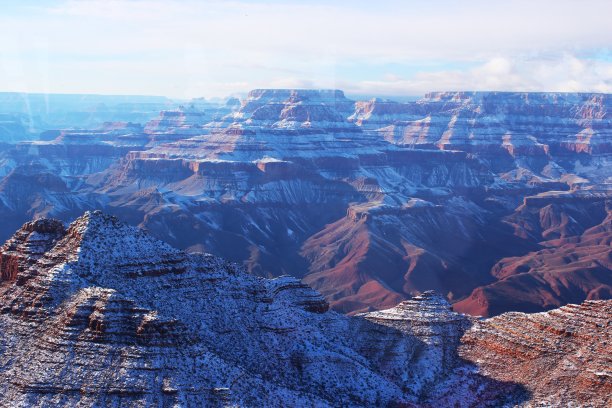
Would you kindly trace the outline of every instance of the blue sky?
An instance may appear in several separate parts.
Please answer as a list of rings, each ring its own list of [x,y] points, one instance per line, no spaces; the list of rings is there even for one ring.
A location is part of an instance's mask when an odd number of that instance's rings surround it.
[[[244,92],[259,87],[341,88],[350,94],[373,95],[420,95],[427,91],[452,90],[598,91],[612,93],[612,0],[525,0],[331,1],[248,1],[92,0],[62,1],[0,1],[0,91],[165,95],[173,97],[222,96]]]

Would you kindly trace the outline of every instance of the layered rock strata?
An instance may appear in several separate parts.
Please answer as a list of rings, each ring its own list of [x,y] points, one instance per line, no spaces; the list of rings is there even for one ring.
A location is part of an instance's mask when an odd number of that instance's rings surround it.
[[[0,280],[0,406],[25,407],[92,405],[149,406],[153,405],[236,406],[530,406],[546,403],[603,406],[610,402],[609,344],[610,302],[592,301],[540,314],[509,313],[481,322],[453,312],[445,298],[428,291],[387,310],[349,317],[332,312],[319,294],[292,277],[264,279],[247,274],[238,266],[206,254],[187,254],[99,212],[89,212],[67,227],[54,220],[40,220],[24,225],[0,251],[2,258],[17,264],[17,278]]]
[[[7,221],[0,228],[4,240],[22,223],[39,216],[53,216],[69,222],[87,209],[101,208],[147,230],[174,246],[191,251],[208,251],[243,264],[249,272],[262,276],[295,275],[322,292],[334,310],[355,313],[390,307],[420,292],[433,288],[458,305],[456,309],[478,315],[495,315],[509,310],[542,311],[571,302],[609,297],[608,225],[607,212],[611,176],[609,94],[587,93],[442,92],[429,94],[417,102],[399,103],[387,100],[352,101],[339,90],[282,90],[256,89],[241,101],[234,99],[225,104],[197,99],[181,107],[163,104],[158,118],[137,125],[117,114],[116,121],[89,129],[50,131],[39,141],[0,146],[0,216]],[[591,227],[601,231],[583,236]]]

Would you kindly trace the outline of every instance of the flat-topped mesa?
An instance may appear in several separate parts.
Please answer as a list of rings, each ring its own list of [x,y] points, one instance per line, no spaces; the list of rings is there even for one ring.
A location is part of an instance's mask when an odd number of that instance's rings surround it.
[[[468,100],[480,102],[488,99],[500,102],[518,102],[526,104],[537,105],[544,103],[565,105],[563,104],[575,104],[577,101],[610,103],[609,96],[611,94],[592,92],[523,92],[501,91],[437,91],[426,93],[420,101],[457,101]]]
[[[99,149],[104,149],[109,150],[108,147],[116,147],[131,146],[132,148],[144,146],[148,142],[149,138],[143,134],[143,129],[141,125],[122,122],[117,123],[113,122],[105,122],[100,129],[76,129],[62,130],[55,140],[44,142],[37,141],[24,145],[32,147],[46,146],[47,151],[54,152],[50,146],[54,146],[57,151],[68,146],[77,151],[77,146],[85,147],[89,145],[95,146]],[[41,149],[41,153],[47,152]]]
[[[513,157],[537,157],[539,162],[545,162],[549,156],[555,157],[578,153],[597,154],[608,154],[612,148],[612,128],[609,115],[612,105],[610,94],[588,93],[502,92],[434,92],[414,103],[394,104],[378,100],[357,103],[355,113],[348,119],[366,129],[378,130],[385,139],[395,144],[428,147],[433,145],[442,149],[457,149],[485,154],[495,154],[498,159],[506,151]]]
[[[250,126],[260,126],[285,129],[315,128],[323,130],[341,129],[355,131],[360,131],[353,125],[344,120],[354,110],[354,102],[346,98],[341,90],[300,90],[278,89],[258,89],[250,92],[248,96],[242,103],[240,110],[233,115],[234,119],[243,121]]]
[[[412,119],[416,120],[421,119],[426,112],[422,111],[419,105],[413,102],[409,103],[401,103],[390,100],[378,98],[374,98],[367,101],[359,101],[355,103],[355,111],[348,117],[348,121],[356,124],[365,128],[370,128],[374,129],[387,126],[397,121],[404,121]]]
[[[447,112],[457,108],[464,110],[468,109],[481,116],[489,114],[519,115],[531,115],[531,118],[525,118],[532,125],[546,125],[552,120],[578,120],[583,122],[579,124],[599,130],[610,129],[608,113],[612,107],[612,99],[609,94],[597,93],[526,92],[434,92],[426,94],[417,104],[422,105],[432,104],[443,107]],[[534,117],[542,117],[543,119],[540,123],[534,122]],[[567,126],[571,123],[562,123]]]
[[[356,315],[375,323],[395,329],[417,338],[422,342],[417,347],[416,353],[422,357],[424,364],[416,364],[413,370],[419,373],[422,380],[421,386],[425,387],[429,384],[435,384],[447,372],[461,363],[456,350],[464,333],[470,326],[471,322],[469,318],[463,315],[453,312],[449,303],[444,297],[432,291],[426,291],[389,309]]]
[[[309,100],[325,102],[332,102],[351,103],[353,102],[346,98],[342,90],[332,89],[322,89],[318,90],[310,89],[254,89],[249,92],[243,105],[247,104],[250,101],[262,99],[271,102],[281,102],[290,101]]]
[[[428,331],[419,333],[420,327],[426,327],[431,330],[430,323],[435,322],[446,325],[448,324],[457,328],[466,328],[465,323],[468,322],[468,318],[453,311],[451,306],[447,299],[434,291],[425,291],[420,294],[400,303],[395,307],[389,309],[367,313],[359,315],[367,319],[374,321],[425,337],[438,335],[440,334]]]
[[[65,229],[62,221],[51,219],[40,219],[24,224],[0,249],[0,283],[3,281],[13,281],[17,279],[19,274],[32,265],[49,250],[52,248],[55,243],[65,235]]]
[[[390,327],[415,336],[424,342],[425,347],[435,360],[439,362],[439,367],[450,367],[458,361],[454,350],[459,343],[461,337],[471,323],[471,318],[452,311],[450,303],[442,296],[432,291],[426,291],[420,294],[400,303],[393,308],[357,315],[373,322]]]
[[[108,121],[110,122],[105,122],[101,125],[100,129],[104,131],[112,132],[117,131],[122,132],[126,131],[130,131],[135,133],[139,133],[143,132],[144,128],[140,123],[136,123],[127,121]]]

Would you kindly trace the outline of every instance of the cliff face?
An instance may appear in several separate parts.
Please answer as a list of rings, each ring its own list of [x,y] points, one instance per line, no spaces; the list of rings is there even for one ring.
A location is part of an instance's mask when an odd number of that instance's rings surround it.
[[[349,318],[331,311],[322,296],[294,278],[284,277],[268,280],[248,275],[238,266],[209,255],[183,253],[100,212],[87,213],[65,228],[54,220],[39,220],[25,225],[0,250],[2,265],[9,258],[10,278],[0,280],[0,358],[5,362],[0,369],[0,392],[9,406],[120,405],[124,406],[195,405],[285,406],[290,405],[412,406],[525,404],[553,397],[577,403],[597,403],[607,399],[610,375],[606,374],[605,355],[583,348],[579,357],[588,361],[593,372],[576,367],[587,377],[579,384],[566,383],[549,391],[538,385],[562,375],[563,366],[546,376],[518,384],[509,378],[500,379],[489,361],[514,360],[516,354],[498,353],[495,344],[506,348],[514,319],[533,321],[533,346],[523,336],[520,350],[536,358],[549,358],[540,344],[541,318],[516,313],[479,323],[451,311],[446,299],[428,292],[392,309]],[[580,309],[598,314],[591,325],[577,321],[579,315],[563,312],[576,306],[543,315],[559,335],[567,359],[577,355],[573,340],[562,333],[581,333],[583,341],[607,330],[611,313],[606,302],[590,303]],[[485,360],[486,372],[465,359]],[[597,388],[568,396],[597,380]],[[604,337],[594,344],[606,346]],[[589,332],[574,330],[577,324]]]
[[[147,123],[144,130],[149,134],[178,134],[185,137],[192,135],[197,135],[202,132],[202,128],[208,121],[206,112],[198,109],[194,106],[188,107],[180,106],[178,109],[162,111],[157,119],[152,120]]]
[[[95,130],[61,130],[42,141],[18,143],[0,150],[0,215],[8,221],[0,229],[6,239],[22,223],[38,216],[54,216],[69,222],[87,209],[101,208],[147,230],[170,244],[189,251],[208,251],[244,265],[249,272],[262,276],[296,275],[322,292],[335,310],[354,313],[389,307],[425,290],[436,289],[457,305],[457,310],[489,316],[511,310],[540,311],[572,302],[609,297],[607,240],[609,236],[610,158],[610,97],[604,94],[463,92],[433,93],[412,104],[378,99],[353,102],[339,90],[257,89],[241,101],[233,100],[222,106],[195,99],[190,105],[165,110],[142,126],[123,122],[107,123]],[[600,225],[597,241],[582,234]],[[521,309],[511,300],[520,298],[527,309]]]
[[[65,233],[64,225],[59,221],[51,219],[40,219],[35,221],[29,222],[23,225],[10,240],[8,240],[0,250],[0,280],[5,281],[16,281],[20,275],[24,272],[46,253]]]
[[[246,274],[234,266],[212,256],[190,255],[177,251],[137,230],[99,213],[88,213],[71,224],[67,231],[53,230],[60,235],[44,239],[46,251],[28,268],[18,270],[17,280],[4,281],[0,287],[2,336],[0,342],[3,361],[12,361],[1,369],[3,399],[14,405],[34,406],[108,403],[130,405],[148,405],[161,403],[214,404],[238,403],[249,406],[298,404],[335,405],[345,403],[371,405],[415,402],[419,394],[403,391],[407,362],[414,357],[419,340],[391,328],[377,327],[361,319],[350,319],[327,310],[327,305],[320,295],[291,277],[263,280]],[[12,241],[20,241],[31,228],[27,224]],[[30,257],[24,244],[13,248],[23,257]],[[387,344],[383,351],[375,347],[380,342]]]
[[[484,374],[501,381],[517,379],[526,387],[533,400],[545,402],[549,406],[569,406],[573,405],[596,406],[609,406],[612,401],[612,377],[610,355],[612,301],[587,301],[579,305],[572,304],[548,312],[535,314],[507,313],[494,318],[476,322],[463,338],[460,355],[470,361],[477,362]]]

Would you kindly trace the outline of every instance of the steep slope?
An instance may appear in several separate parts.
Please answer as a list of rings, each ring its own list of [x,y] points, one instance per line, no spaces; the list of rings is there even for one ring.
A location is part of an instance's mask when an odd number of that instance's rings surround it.
[[[94,201],[73,194],[63,178],[51,172],[44,166],[36,164],[16,166],[0,182],[0,216],[3,221],[0,227],[0,231],[5,234],[9,231],[14,230],[29,219],[52,215],[63,218],[73,218],[81,214],[84,210],[95,206]]]
[[[474,288],[492,281],[489,271],[498,259],[511,253],[520,254],[527,250],[525,242],[513,236],[510,229],[501,224],[495,226],[495,219],[484,209],[460,198],[440,201],[439,206],[429,201],[413,199],[400,208],[392,206],[356,205],[351,207],[344,218],[332,224],[327,225],[325,229],[309,238],[304,245],[302,253],[309,261],[311,271],[303,280],[322,292],[336,309],[345,312],[376,309],[389,307],[408,296],[432,289],[445,294],[451,299],[459,299],[468,295]]]
[[[321,295],[289,276],[268,280],[246,274],[240,267],[207,254],[187,254],[99,212],[87,213],[66,228],[55,220],[38,220],[24,225],[0,250],[0,360],[0,405],[28,407],[90,405],[131,406],[171,405],[222,406],[529,406],[547,401],[588,405],[606,403],[610,391],[609,354],[605,354],[612,311],[609,302],[590,302],[539,315],[512,313],[481,322],[453,312],[446,299],[428,291],[391,309],[348,318],[329,310]],[[520,337],[516,333],[517,324],[527,328]],[[577,374],[580,381],[567,381],[567,375]],[[504,367],[512,363],[512,377]],[[549,362],[555,369],[541,370]],[[535,367],[538,375],[528,372]]]
[[[4,244],[0,250],[0,282],[5,281],[15,281],[18,277],[51,249],[56,242],[64,236],[65,232],[64,225],[59,221],[51,219],[38,219],[38,220],[26,223],[17,231],[13,237]]]
[[[36,406],[90,404],[145,406],[161,404],[270,406],[297,405],[334,406],[338,405],[367,406],[416,402],[433,380],[428,372],[408,374],[411,366],[418,363],[421,339],[362,319],[352,319],[329,311],[321,295],[290,277],[267,280],[247,275],[235,266],[208,255],[188,255],[96,211],[79,218],[64,231],[55,221],[39,221],[25,226],[5,248],[28,259],[30,244],[36,236],[39,250],[29,263],[21,262],[15,275],[0,284],[0,354],[6,363],[0,369],[0,393],[11,406]],[[473,401],[478,394],[461,396]]]
[[[434,92],[413,103],[399,104],[376,100],[358,106],[351,120],[371,129],[378,129],[391,141],[396,143],[428,146],[435,145],[443,149],[458,149],[486,154],[497,154],[506,153],[514,157],[523,156],[544,159],[549,155],[562,156],[566,154],[582,152],[592,154],[609,153],[612,145],[609,111],[612,103],[608,94],[573,93],[522,93],[500,92]]]

